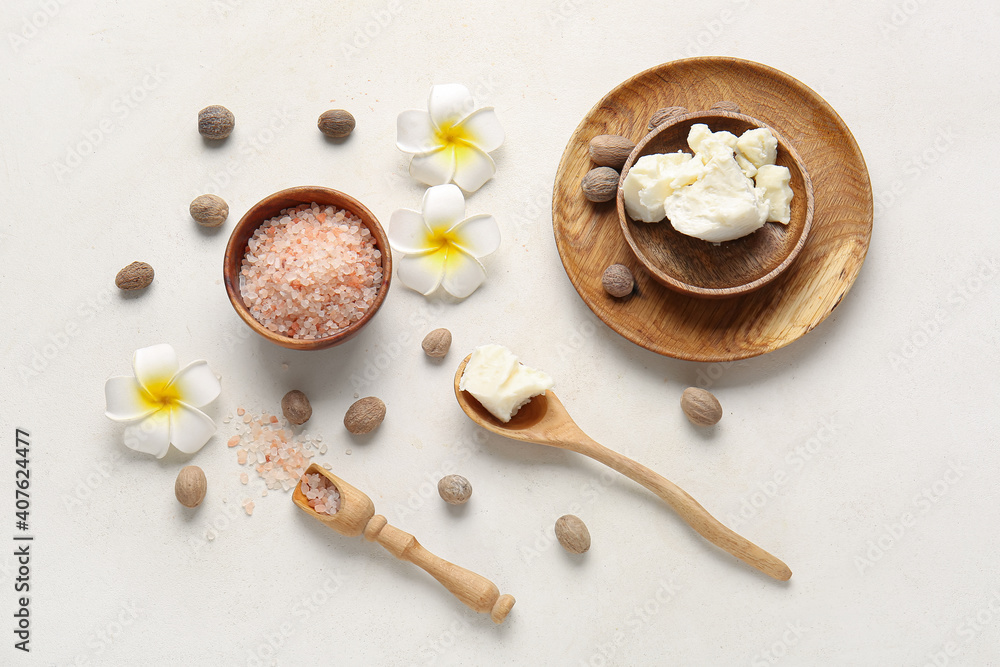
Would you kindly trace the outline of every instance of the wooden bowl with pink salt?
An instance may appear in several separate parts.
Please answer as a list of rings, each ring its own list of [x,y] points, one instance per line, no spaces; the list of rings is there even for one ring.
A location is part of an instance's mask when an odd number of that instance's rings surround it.
[[[224,262],[224,282],[231,304],[245,323],[258,334],[277,345],[296,350],[318,350],[341,344],[355,336],[375,315],[388,293],[392,271],[391,253],[385,232],[373,213],[353,197],[329,188],[307,186],[288,189],[269,196],[251,208],[237,224],[227,245]]]

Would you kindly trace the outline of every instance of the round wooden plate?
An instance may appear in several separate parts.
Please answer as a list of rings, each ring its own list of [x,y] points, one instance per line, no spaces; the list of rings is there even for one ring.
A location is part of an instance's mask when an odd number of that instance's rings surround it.
[[[783,347],[815,328],[836,308],[858,275],[870,242],[873,219],[873,196],[864,157],[848,127],[824,99],[793,77],[758,63],[734,58],[704,57],[669,62],[638,74],[611,91],[587,114],[570,139],[557,170],[553,196],[553,225],[557,248],[571,282],[591,310],[611,328],[629,340],[658,354],[695,361],[726,361],[753,357]],[[757,291],[728,299],[712,300],[678,294],[656,282],[634,256],[621,231],[614,201],[596,205],[583,198],[579,181],[593,166],[588,155],[589,140],[599,134],[620,134],[637,142],[648,133],[647,120],[659,108],[677,106],[701,111],[722,100],[734,101],[744,113],[775,127],[798,152],[810,174],[815,188],[815,208],[811,231],[798,258],[781,276]],[[636,277],[636,289],[630,296],[616,300],[603,291],[600,278],[606,266],[616,263],[626,264]]]

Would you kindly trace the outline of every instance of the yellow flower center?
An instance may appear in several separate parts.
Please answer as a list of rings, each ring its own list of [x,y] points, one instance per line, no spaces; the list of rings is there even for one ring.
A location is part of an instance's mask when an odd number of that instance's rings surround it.
[[[463,144],[468,140],[469,136],[467,131],[460,125],[452,123],[447,123],[441,125],[436,131],[436,138],[440,144],[451,147]]]
[[[145,388],[146,390],[144,398],[150,408],[159,409],[170,406],[176,402],[181,398],[176,386],[169,384],[172,377],[163,377],[147,380]]]

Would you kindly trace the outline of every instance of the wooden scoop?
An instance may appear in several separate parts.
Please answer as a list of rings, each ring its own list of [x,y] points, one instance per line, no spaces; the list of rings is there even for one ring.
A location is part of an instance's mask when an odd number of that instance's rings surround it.
[[[537,396],[523,406],[506,424],[493,416],[470,394],[459,389],[460,380],[471,355],[460,364],[455,376],[454,389],[459,405],[472,420],[487,430],[512,439],[565,449],[585,455],[623,474],[661,497],[687,523],[704,538],[745,562],[777,580],[785,581],[791,577],[791,571],[785,563],[725,526],[712,516],[695,500],[678,486],[646,467],[592,440],[577,426],[555,394],[550,390],[543,395]]]
[[[384,516],[376,515],[373,503],[367,495],[334,475],[321,466],[312,463],[305,474],[321,474],[340,492],[340,508],[335,514],[317,513],[310,506],[298,483],[293,492],[293,502],[304,511],[344,536],[355,537],[363,533],[366,540],[377,542],[399,559],[408,561],[422,568],[434,577],[462,602],[479,613],[488,613],[496,624],[502,624],[516,600],[509,594],[501,595],[496,585],[482,576],[444,560],[428,551],[411,535],[388,524]]]

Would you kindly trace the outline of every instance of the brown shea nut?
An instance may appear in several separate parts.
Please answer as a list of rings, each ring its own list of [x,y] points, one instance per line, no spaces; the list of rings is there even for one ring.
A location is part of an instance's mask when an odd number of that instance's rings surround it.
[[[691,422],[700,426],[712,426],[721,420],[723,413],[721,405],[713,394],[701,388],[690,387],[684,390],[681,399],[681,405],[682,409]]]
[[[285,394],[281,401],[281,406],[283,414],[290,423],[297,425],[301,425],[308,421],[312,414],[312,410],[311,405],[306,395],[301,390],[292,390]]]
[[[621,297],[628,296],[632,292],[634,285],[634,279],[629,269],[625,266],[621,264],[615,264],[608,267],[604,272],[602,278],[602,285],[605,291],[610,295],[614,297]]]
[[[352,133],[356,126],[356,121],[352,114],[345,110],[341,109],[329,110],[320,115],[318,122],[318,126],[321,132],[325,135],[334,138],[342,138],[346,137]]]
[[[582,554],[589,550],[591,543],[591,537],[589,531],[583,521],[574,515],[564,515],[555,522],[555,534],[562,547],[571,553]]]
[[[719,110],[732,112],[736,113],[740,113],[740,108],[735,102],[729,101],[719,101],[712,105],[711,110]]]
[[[617,135],[599,135],[590,140],[588,151],[591,160],[599,166],[611,167],[616,170],[621,170],[635,146],[633,142],[625,137]]]
[[[215,195],[207,194],[198,197],[192,201],[189,207],[189,211],[192,218],[201,225],[205,227],[217,227],[224,223],[229,214],[229,208],[227,203],[221,198]]]
[[[619,173],[610,167],[602,166],[591,170],[582,178],[581,185],[585,198],[592,202],[598,203],[610,201],[616,197],[619,178]]]
[[[115,282],[116,286],[122,290],[131,291],[144,289],[150,285],[154,278],[154,270],[148,263],[135,261],[119,271],[116,277]]]
[[[192,464],[181,469],[175,481],[175,495],[178,501],[186,507],[193,508],[201,504],[206,494],[207,488],[206,476],[201,468]]]
[[[448,329],[440,328],[432,331],[422,340],[422,348],[427,356],[434,358],[441,358],[445,356],[449,350],[452,342],[452,334]]]
[[[444,477],[439,480],[438,487],[439,494],[444,501],[453,505],[460,505],[466,503],[472,495],[472,487],[469,481],[464,477],[460,475],[452,474]]]
[[[678,115],[687,113],[687,109],[685,107],[673,106],[659,109],[651,116],[647,128],[651,131],[672,117]]]
[[[235,119],[231,111],[224,107],[219,105],[212,105],[200,110],[198,117],[198,127],[199,133],[207,139],[216,140],[227,139],[234,129]]]
[[[344,417],[344,424],[348,431],[354,434],[367,434],[377,428],[384,419],[386,412],[386,405],[378,397],[366,397],[360,399],[351,405]]]

